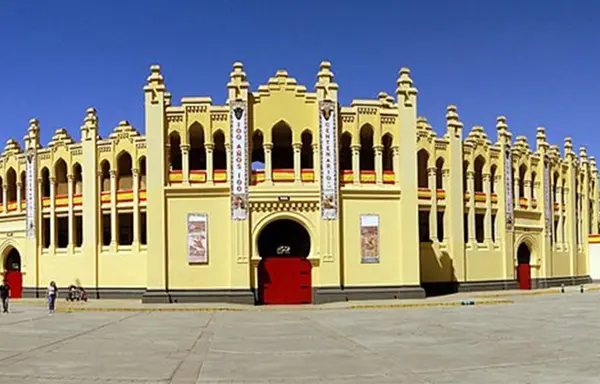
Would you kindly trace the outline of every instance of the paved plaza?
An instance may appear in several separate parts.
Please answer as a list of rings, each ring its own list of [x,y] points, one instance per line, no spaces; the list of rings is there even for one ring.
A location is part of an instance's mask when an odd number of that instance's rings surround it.
[[[40,303],[27,301],[13,305],[11,314],[0,316],[0,383],[23,384],[50,383],[186,383],[440,383],[599,383],[600,292],[578,293],[572,290],[565,294],[508,297],[515,302],[509,304],[386,309],[382,308],[352,309],[333,306],[299,310],[287,308],[261,310],[233,307],[236,311],[179,311],[130,311],[58,312],[50,317]],[[441,300],[464,300],[463,294]],[[99,308],[103,302],[94,302],[88,308]],[[478,301],[481,294],[471,294],[467,296]],[[441,299],[427,299],[426,303],[435,303]]]

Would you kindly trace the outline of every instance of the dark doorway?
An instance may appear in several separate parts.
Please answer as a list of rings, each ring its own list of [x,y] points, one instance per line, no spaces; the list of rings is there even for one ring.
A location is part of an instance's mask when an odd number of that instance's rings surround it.
[[[531,289],[531,269],[530,264],[531,252],[528,246],[523,242],[519,247],[517,251],[517,280],[519,284],[519,288],[525,290]]]
[[[4,260],[4,278],[8,284],[11,288],[10,298],[22,298],[22,283],[21,262],[21,258],[19,252],[15,248],[11,248]]]
[[[261,232],[258,239],[258,252],[262,259],[258,267],[259,304],[297,304],[312,303],[311,265],[307,257],[310,251],[310,236],[304,227],[295,221],[287,219],[281,219],[268,224]]]

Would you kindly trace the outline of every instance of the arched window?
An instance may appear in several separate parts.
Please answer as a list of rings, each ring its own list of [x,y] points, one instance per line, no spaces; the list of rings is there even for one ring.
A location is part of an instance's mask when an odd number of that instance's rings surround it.
[[[273,146],[272,153],[272,169],[293,169],[294,167],[292,141],[292,130],[285,122],[280,122],[272,128],[271,137]]]
[[[314,166],[313,161],[312,137],[311,131],[305,130],[301,136],[302,145],[301,152],[301,169],[313,169]]]
[[[429,188],[428,181],[427,168],[428,164],[429,154],[425,149],[420,149],[417,155],[418,169],[418,188]]]
[[[73,184],[74,195],[78,195],[82,194],[82,168],[80,164],[76,163],[73,168]]]
[[[189,131],[189,141],[190,145],[189,160],[189,170],[206,170],[206,157],[204,133],[204,129],[200,124],[196,122],[190,126]]]
[[[436,189],[444,189],[443,180],[443,173],[444,159],[441,157],[439,157],[436,162]]]
[[[340,144],[340,154],[339,152],[340,169],[341,171],[348,170],[352,170],[352,154],[351,147],[352,137],[349,132],[346,132],[341,135]]]
[[[374,130],[370,125],[366,124],[360,130],[360,170],[374,170],[374,160],[373,138]]]
[[[534,172],[532,172],[531,179],[530,198],[530,199],[534,200],[536,195],[535,191],[536,185],[535,187],[536,179],[536,173]]]
[[[21,193],[21,200],[24,201],[26,200],[26,172],[24,171],[22,171],[20,177],[21,187],[20,185]]]
[[[474,168],[475,173],[474,178],[474,182],[475,192],[483,192],[483,169],[485,162],[484,158],[481,156],[479,156],[475,159]]]
[[[50,197],[50,179],[49,172],[48,168],[44,167],[41,171],[42,181],[42,197]],[[1,181],[0,184],[1,186]]]
[[[219,130],[213,134],[213,141],[214,145],[213,154],[213,170],[227,170],[227,163],[225,143],[225,137],[223,131]]]
[[[146,167],[146,160],[145,156],[142,156],[139,160],[139,187],[142,191],[146,189],[146,176],[147,172]]]
[[[557,188],[559,181],[559,173],[557,172],[555,172],[553,176],[552,183],[552,192],[551,201],[553,202],[557,202]]]
[[[55,165],[54,171],[56,186],[56,195],[66,195],[68,192],[67,166],[67,164],[63,159],[59,159]]]
[[[466,192],[468,191],[467,175],[469,168],[469,163],[468,161],[464,161],[463,164],[463,181],[462,179],[463,185],[463,191]]]
[[[11,167],[8,171],[6,176],[7,184],[7,196],[8,202],[13,202],[17,200],[16,174],[15,170]]]
[[[252,156],[251,154],[252,168],[254,170],[263,170],[265,161],[264,156],[264,148],[263,146],[264,142],[263,133],[259,130],[253,131],[252,140]]]
[[[181,143],[181,139],[179,133],[174,131],[169,136],[170,152],[171,170],[182,170],[182,164]]]
[[[129,190],[133,188],[132,169],[132,159],[128,152],[124,151],[117,157],[117,190]]]
[[[110,191],[110,165],[108,161],[107,160],[103,160],[100,165],[101,173],[100,179],[101,187],[101,191],[103,192]]]
[[[491,193],[495,193],[495,179],[497,171],[497,167],[496,165],[492,165],[490,173],[491,177],[490,178],[490,191]]]
[[[382,137],[383,152],[382,155],[382,159],[383,171],[393,171],[393,158],[392,153],[393,137],[389,132]]]
[[[527,168],[523,163],[519,169],[519,197],[521,198],[525,198],[524,180],[526,175]]]

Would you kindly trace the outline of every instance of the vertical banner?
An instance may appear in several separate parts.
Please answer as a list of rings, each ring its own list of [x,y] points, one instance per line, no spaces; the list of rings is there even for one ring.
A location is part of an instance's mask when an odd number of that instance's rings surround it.
[[[511,151],[508,145],[505,150],[504,159],[504,168],[505,190],[505,203],[506,225],[506,231],[512,231],[514,222],[514,206],[513,199],[512,166],[512,162]]]
[[[207,232],[207,214],[198,214],[190,213],[187,217],[187,257],[188,263],[208,263]]]
[[[361,263],[379,263],[380,259],[379,248],[379,215],[360,215],[360,230],[361,252]]]
[[[546,236],[552,236],[552,212],[550,192],[550,165],[548,157],[544,155],[544,195],[545,217],[545,224]]]
[[[34,150],[30,148],[27,153],[26,164],[26,237],[29,239],[36,239],[36,180],[36,155]],[[21,204],[21,202],[17,202],[17,204]]]
[[[248,135],[247,110],[245,102],[236,102],[231,103],[231,114],[230,118],[231,124],[231,168],[231,220],[247,220],[248,216],[248,190],[249,186],[248,143]]]
[[[320,158],[321,196],[321,218],[327,220],[336,220],[338,217],[338,182],[337,149],[337,129],[336,106],[332,101],[321,101],[319,105],[320,146]]]

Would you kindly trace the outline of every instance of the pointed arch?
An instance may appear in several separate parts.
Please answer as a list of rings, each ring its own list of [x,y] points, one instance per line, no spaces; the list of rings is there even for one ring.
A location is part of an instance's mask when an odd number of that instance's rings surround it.
[[[444,189],[443,176],[444,158],[440,156],[436,161],[436,189]]]
[[[525,198],[525,192],[524,183],[527,171],[527,166],[523,163],[519,168],[519,198]]]
[[[108,160],[103,160],[100,164],[100,176],[101,192],[105,192],[110,191],[110,172],[111,168],[110,164]]]
[[[189,170],[206,170],[206,160],[205,139],[205,135],[203,126],[199,122],[194,122],[189,128],[188,133],[190,146],[189,157]]]
[[[117,183],[117,190],[131,190],[133,187],[133,180],[132,175],[133,163],[131,155],[127,151],[122,150],[117,157],[117,167],[116,171]]]
[[[81,195],[82,193],[82,182],[83,184],[82,175],[82,167],[79,163],[75,163],[73,167],[72,173],[73,175],[73,193],[76,195]]]
[[[280,121],[271,129],[271,138],[273,147],[272,152],[272,169],[294,169],[294,160],[292,144],[292,129],[286,122]]]
[[[252,135],[251,150],[251,162],[254,169],[264,169],[265,158],[264,157],[264,137],[262,131],[258,130],[255,130]]]
[[[41,170],[42,188],[42,197],[46,198],[50,197],[50,173],[48,168],[44,166]],[[0,186],[1,184],[1,178],[0,180]]]
[[[139,187],[142,191],[146,189],[146,177],[147,173],[146,164],[146,156],[141,156],[138,162],[139,178]]]
[[[369,124],[364,124],[361,128],[359,132],[360,138],[360,171],[373,171],[375,168],[375,159],[373,146],[374,142],[374,131],[373,127]]]
[[[463,192],[468,192],[467,174],[469,170],[469,162],[468,160],[464,160],[463,163],[463,176],[462,180],[463,186]]]
[[[474,191],[477,192],[483,192],[483,169],[485,165],[485,161],[484,156],[480,155],[476,157],[474,164]]]
[[[20,175],[20,192],[21,200],[24,201],[26,200],[26,176],[26,172],[24,171],[22,171]]]
[[[536,197],[536,179],[537,175],[535,171],[534,170],[531,174],[531,181],[530,194],[529,198],[533,201]]]
[[[382,167],[383,171],[393,171],[393,156],[392,152],[393,140],[393,135],[390,133],[386,133],[382,138],[382,144],[383,148],[382,157]]]
[[[490,193],[494,194],[495,192],[496,194],[495,182],[497,171],[497,165],[493,164],[490,169]]]
[[[182,164],[181,141],[181,137],[177,131],[173,131],[169,136],[170,160],[170,170],[181,171],[182,169]]]
[[[339,160],[340,162],[340,171],[348,170],[352,170],[352,154],[351,150],[352,136],[350,132],[345,132],[341,135],[340,144]]]
[[[301,141],[302,145],[301,150],[301,169],[314,169],[313,158],[313,137],[311,131],[307,129],[302,132],[301,137]]]
[[[418,188],[429,188],[428,181],[427,169],[429,157],[429,153],[426,149],[422,149],[417,152],[418,175]]]
[[[68,168],[66,163],[64,159],[60,158],[56,162],[54,168],[54,172],[56,187],[56,195],[66,195],[68,192],[68,180],[67,176],[68,172]]]
[[[227,163],[225,141],[225,136],[222,130],[218,130],[214,132],[213,137],[214,148],[213,149],[213,170],[227,170]]]
[[[11,167],[7,170],[6,176],[7,194],[7,198],[8,202],[15,202],[17,199],[17,178],[15,169]]]

